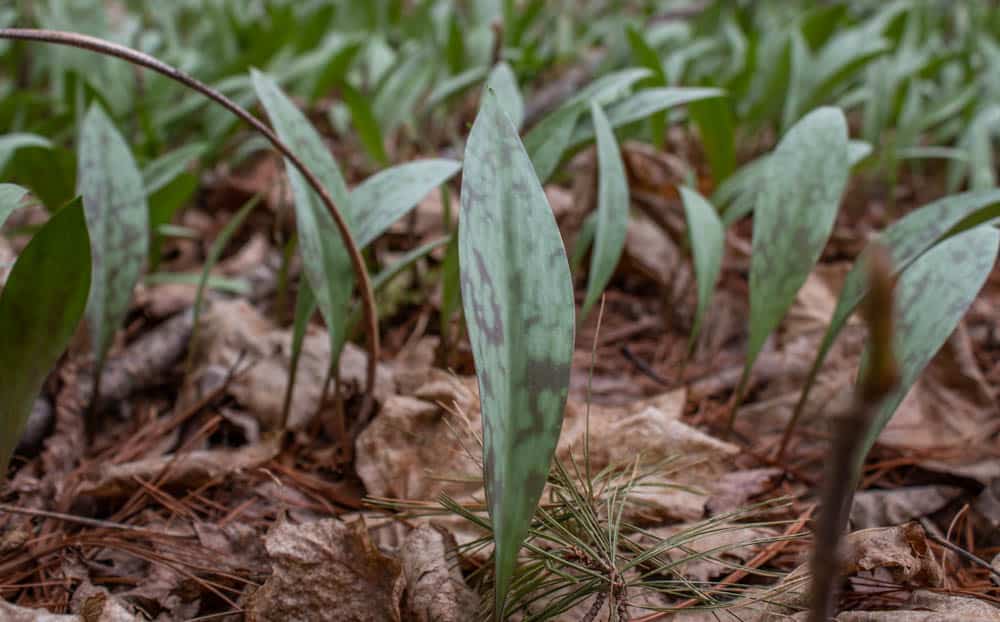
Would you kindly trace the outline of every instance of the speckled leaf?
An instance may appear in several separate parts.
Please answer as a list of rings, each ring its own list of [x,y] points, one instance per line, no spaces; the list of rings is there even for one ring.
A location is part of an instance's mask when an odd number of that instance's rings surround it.
[[[727,227],[752,212],[759,193],[759,187],[763,182],[764,164],[770,154],[766,154],[746,164],[722,183],[716,190],[712,197],[713,203],[722,209],[722,222]],[[852,169],[859,164],[872,153],[872,147],[868,142],[857,140],[850,140],[848,144],[848,162]]]
[[[27,194],[29,190],[13,184],[0,184],[0,228],[8,216],[19,206],[21,201]]]
[[[572,285],[566,255],[552,211],[516,131],[492,92],[487,90],[466,146],[459,231],[461,287],[466,321],[477,370],[484,426],[484,476],[496,547],[495,586],[498,612],[502,611],[520,548],[542,492],[561,427],[574,342],[574,306]]]
[[[501,61],[491,70],[485,86],[495,93],[503,109],[507,114],[517,129],[521,127],[524,117],[524,102],[517,83],[516,75],[508,63]]]
[[[933,246],[949,236],[967,230],[976,225],[1000,216],[1000,189],[969,192],[945,197],[910,213],[887,228],[880,236],[879,243],[888,250],[892,264],[897,273],[905,269]],[[855,263],[845,280],[829,325],[818,350],[800,398],[800,404],[807,398],[820,368],[830,348],[851,315],[867,293],[865,265],[867,249]]]
[[[770,333],[778,326],[819,257],[832,229],[849,172],[847,123],[840,109],[826,107],[813,111],[791,128],[764,165],[761,194],[755,210],[750,276],[750,322],[746,368],[750,369]]]
[[[5,474],[10,457],[45,379],[63,352],[76,329],[85,308],[90,287],[91,262],[88,234],[81,205],[76,202],[56,213],[29,242],[16,261],[0,296],[0,374],[0,424],[2,431],[0,442],[0,475]]]
[[[925,253],[903,272],[896,289],[898,317],[896,343],[896,354],[900,369],[900,385],[881,405],[867,434],[860,460],[864,457],[922,371],[948,338],[978,294],[994,266],[1000,246],[1000,233],[994,227],[988,225],[977,227],[950,238]]]
[[[297,228],[304,271],[321,313],[325,319],[331,343],[331,355],[335,361],[346,338],[345,334],[349,300],[353,284],[353,271],[349,255],[343,245],[331,214],[295,167],[286,162],[286,171],[294,194]],[[338,166],[316,130],[269,76],[254,70],[252,77],[255,90],[269,117],[276,132],[317,176],[346,220],[351,224],[353,211],[349,193]]]
[[[704,318],[710,304],[721,269],[725,242],[725,234],[723,226],[714,207],[695,190],[685,187],[680,187],[694,262],[698,293],[697,311],[689,340],[689,351],[693,349],[697,341]]]
[[[357,244],[363,249],[434,189],[456,174],[462,163],[446,159],[426,159],[399,165],[382,171],[368,178],[352,191],[350,199],[352,205],[357,207],[352,229]]]
[[[596,131],[599,171],[599,179],[596,236],[591,260],[586,297],[580,313],[581,320],[585,318],[604,290],[618,263],[624,246],[629,214],[629,193],[624,166],[614,133],[604,112],[596,102],[591,102],[591,114]]]
[[[123,321],[147,256],[149,245],[149,215],[142,178],[127,144],[98,104],[91,107],[82,125],[79,149],[79,185],[92,247],[91,291],[87,309],[87,319],[99,370],[115,333]]]

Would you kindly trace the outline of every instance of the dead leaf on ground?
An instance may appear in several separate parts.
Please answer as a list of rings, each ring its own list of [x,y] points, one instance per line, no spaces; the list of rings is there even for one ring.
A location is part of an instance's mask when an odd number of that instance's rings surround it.
[[[94,586],[89,581],[85,581],[76,589],[71,602],[71,607],[81,618],[82,622],[143,622],[145,618],[137,614],[131,613],[125,605],[115,596],[111,595],[106,588]]]
[[[196,362],[191,376],[193,381],[186,386],[181,401],[192,404],[200,393],[206,393],[225,377],[241,358],[253,365],[244,373],[237,375],[227,387],[227,392],[259,419],[263,431],[275,429],[280,423],[290,359],[291,329],[280,329],[243,300],[225,301],[214,301],[203,315],[198,337]],[[305,426],[317,412],[330,359],[329,339],[324,331],[311,325],[304,339],[290,411],[288,424],[290,429],[297,430]],[[345,398],[349,398],[364,389],[367,370],[367,353],[350,343],[345,346],[340,361],[342,385]],[[376,380],[375,396],[380,403],[394,390],[391,374],[385,366],[379,365]]]
[[[639,536],[637,540],[647,550],[658,545],[662,541],[673,539],[677,544],[666,549],[663,556],[675,564],[670,570],[696,582],[705,582],[729,574],[736,564],[747,562],[770,540],[780,535],[780,531],[773,528],[742,525],[735,523],[723,523],[716,525],[687,524],[650,529],[649,533],[656,537]]]
[[[258,443],[234,449],[197,450],[179,454],[173,454],[119,464],[104,464],[80,485],[78,493],[85,496],[104,497],[120,497],[130,494],[139,487],[139,481],[156,481],[165,474],[160,486],[173,486],[180,485],[190,488],[196,488],[221,476],[259,467],[278,455],[279,443],[277,436],[272,435]]]
[[[898,525],[932,514],[944,507],[963,492],[960,488],[948,486],[929,485],[908,487],[889,490],[867,490],[858,492],[855,496],[850,516],[851,525],[857,529]]]
[[[409,533],[400,552],[406,585],[403,605],[404,619],[413,622],[465,622],[479,606],[479,597],[466,585],[458,564],[456,539],[445,530],[431,527],[419,527]]]
[[[272,562],[273,574],[251,597],[247,610],[248,620],[260,622],[275,620],[366,622],[373,620],[389,622],[401,620],[400,603],[405,583],[400,562],[383,554],[372,544],[362,520],[346,524],[336,519],[328,519],[299,525],[284,521],[275,526],[266,538],[265,545]]]
[[[985,622],[1000,622],[1000,609],[982,600],[949,594],[944,594],[922,590],[914,592],[904,603],[900,603],[896,609],[889,611],[854,611],[844,612],[835,617],[835,622],[968,622],[972,621]]]
[[[431,372],[430,381],[410,396],[391,396],[369,427],[361,433],[356,444],[357,470],[370,495],[376,497],[433,501],[443,492],[463,501],[482,501],[480,422],[475,378],[458,378],[436,370]],[[680,422],[686,392],[678,390],[617,408],[592,407],[590,417],[590,457],[594,473],[609,465],[627,467],[637,460],[640,468],[651,469],[675,459],[672,469],[662,478],[670,486],[639,486],[625,512],[628,519],[651,525],[670,520],[696,520],[702,518],[721,478],[734,469],[732,462],[739,449]],[[567,407],[556,457],[568,465],[572,453],[581,464],[584,435],[586,431],[586,408],[571,399]],[[448,412],[440,404],[449,406]]]
[[[0,600],[0,620],[7,622],[84,622],[80,616],[68,614],[54,614],[42,609],[20,607],[2,600]]]

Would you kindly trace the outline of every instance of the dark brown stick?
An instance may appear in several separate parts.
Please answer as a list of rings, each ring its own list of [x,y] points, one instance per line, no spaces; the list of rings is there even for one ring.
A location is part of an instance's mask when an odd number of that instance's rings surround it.
[[[839,551],[858,479],[857,461],[863,458],[859,453],[879,406],[898,384],[899,374],[893,351],[894,321],[892,269],[887,251],[878,246],[869,258],[870,291],[862,308],[869,331],[869,355],[868,365],[857,389],[854,407],[840,420],[835,422],[829,466],[821,498],[822,505],[815,529],[815,546],[811,564],[812,582],[808,622],[828,622],[837,599],[841,564]]]
[[[350,232],[349,227],[320,181],[289,147],[265,124],[235,102],[216,90],[175,68],[151,56],[124,46],[93,37],[76,33],[50,30],[1,28],[0,39],[34,41],[75,47],[118,58],[161,74],[201,94],[222,106],[266,138],[303,176],[330,212],[350,258],[358,282],[369,339],[369,354],[366,398],[363,412],[371,408],[380,346],[376,310],[372,286],[361,254]]]

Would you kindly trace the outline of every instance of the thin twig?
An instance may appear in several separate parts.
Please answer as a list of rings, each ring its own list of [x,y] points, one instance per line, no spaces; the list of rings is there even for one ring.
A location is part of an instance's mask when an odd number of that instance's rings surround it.
[[[966,560],[987,570],[995,577],[1000,579],[1000,572],[989,563],[973,553],[950,541],[937,535],[925,527],[926,535],[930,540],[955,553]],[[920,523],[924,523],[927,519],[922,519]]]
[[[380,349],[377,314],[372,286],[363,258],[350,232],[349,227],[327,191],[317,177],[278,135],[256,117],[220,92],[179,70],[151,56],[127,47],[94,37],[70,32],[42,29],[24,29],[0,28],[0,39],[35,41],[75,47],[118,58],[161,74],[201,94],[222,106],[266,138],[277,151],[299,171],[330,212],[349,256],[359,285],[369,341],[369,359],[365,402],[362,408],[362,417],[366,416],[373,405],[377,361]]]

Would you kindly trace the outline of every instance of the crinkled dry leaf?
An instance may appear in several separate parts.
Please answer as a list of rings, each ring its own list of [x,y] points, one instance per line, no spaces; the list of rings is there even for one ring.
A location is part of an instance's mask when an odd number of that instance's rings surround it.
[[[215,301],[203,316],[198,343],[193,345],[198,351],[188,390],[203,393],[213,388],[212,384],[221,381],[241,358],[254,364],[244,373],[238,374],[227,387],[227,391],[261,421],[262,430],[272,429],[280,423],[290,359],[291,331],[277,328],[246,301]],[[330,341],[317,330],[310,330],[304,340],[288,422],[291,429],[300,429],[316,414],[330,359]],[[367,355],[352,344],[347,344],[341,353],[340,368],[345,398],[364,386]],[[376,378],[376,397],[380,402],[393,390],[390,371],[380,365]],[[192,403],[198,395],[185,395],[184,403]]]
[[[400,603],[405,583],[400,562],[381,553],[371,542],[362,520],[346,524],[334,518],[298,525],[281,521],[266,538],[265,544],[272,561],[273,574],[251,597],[247,610],[248,621],[259,622],[274,620],[366,622],[374,620],[389,622],[401,620]]]
[[[67,615],[53,614],[45,610],[25,608],[0,600],[0,618],[6,622],[84,622],[80,616],[76,615]]]
[[[888,490],[868,490],[859,492],[855,495],[850,517],[851,526],[859,529],[897,525],[929,515],[941,509],[962,492],[959,488],[948,486],[918,486]]]
[[[415,622],[465,622],[479,606],[479,598],[466,584],[459,569],[455,538],[445,530],[431,527],[418,527],[408,535],[400,553],[406,585],[403,606],[405,620]]]
[[[907,601],[891,611],[856,611],[844,612],[835,617],[835,622],[968,622],[974,620],[978,622],[1000,622],[1000,609],[983,600],[928,591],[918,591],[913,593]]]

